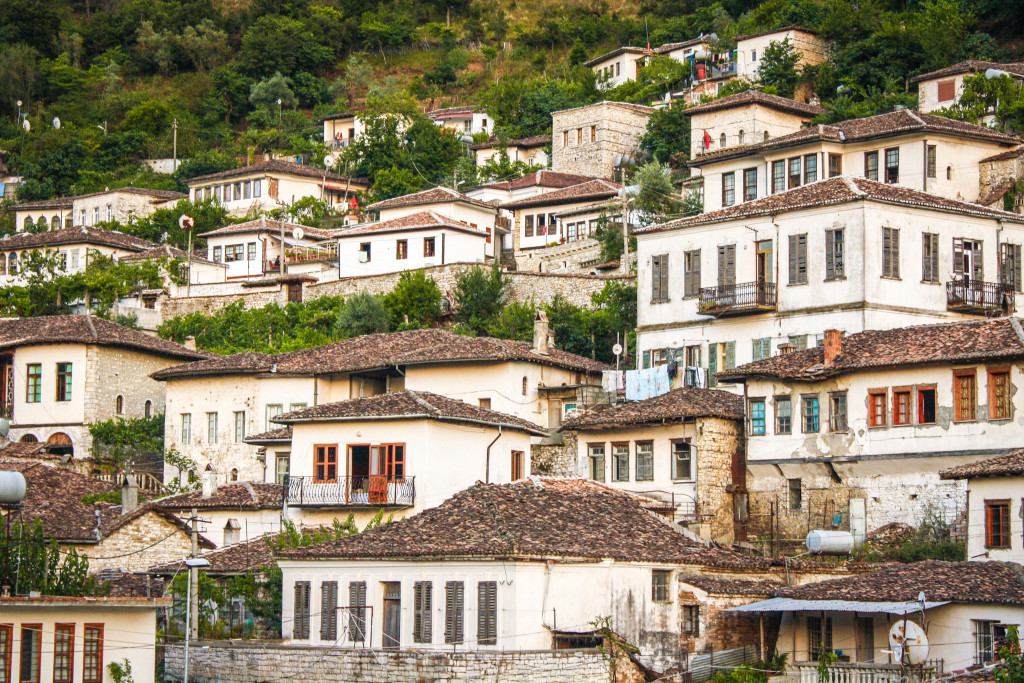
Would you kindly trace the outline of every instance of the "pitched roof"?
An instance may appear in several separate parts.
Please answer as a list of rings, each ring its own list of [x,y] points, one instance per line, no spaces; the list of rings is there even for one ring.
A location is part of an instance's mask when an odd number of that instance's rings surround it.
[[[496,207],[492,204],[474,199],[458,191],[445,187],[438,186],[433,188],[410,194],[385,200],[366,206],[365,210],[378,211],[382,209],[429,204],[458,202],[470,204],[489,209],[496,212]]]
[[[295,229],[300,229],[305,233],[303,239],[318,240],[327,239],[332,236],[332,232],[302,225],[262,217],[257,219],[228,225],[197,235],[203,237],[266,232],[275,235],[279,235],[283,227],[286,236],[291,237]]]
[[[31,201],[15,204],[14,211],[53,208],[59,208],[70,209],[73,205],[73,197],[52,198],[52,199]]]
[[[514,361],[535,363],[577,371],[594,373],[607,368],[604,364],[554,348],[548,356],[533,352],[529,342],[482,337],[470,337],[439,329],[423,329],[400,332],[366,335],[307,349],[281,354],[268,354],[248,351],[228,356],[219,356],[158,371],[152,375],[155,379],[162,380],[180,377],[266,373],[274,367],[276,374],[335,374],[380,369],[393,366],[441,363],[506,362]]]
[[[714,595],[722,595],[752,597],[770,597],[784,585],[780,581],[771,579],[734,578],[718,577],[701,574],[679,575],[679,582],[693,586]]]
[[[751,34],[736,36],[734,40],[738,42],[738,41],[760,37],[768,35],[790,31],[798,31],[814,35],[818,34],[816,30],[811,29],[798,25],[788,25],[786,26]]]
[[[624,54],[644,54],[648,51],[643,47],[626,46],[622,46],[599,56],[584,62],[583,66],[591,67],[608,59]]]
[[[655,53],[662,54],[670,52],[680,48],[701,44],[709,40],[707,37],[702,35],[695,38],[684,41],[663,44],[653,50]]]
[[[977,73],[992,69],[1002,70],[1015,75],[1024,77],[1024,62],[1013,62],[1003,63],[978,60],[965,60],[953,64],[947,67],[913,77],[909,82],[913,83],[966,73]]]
[[[186,198],[188,194],[174,191],[127,186],[102,191],[65,197],[57,199],[23,202],[14,207],[15,211],[45,208],[71,208],[74,200],[82,199],[110,194],[122,193],[147,196],[152,197],[154,203]]]
[[[486,238],[487,234],[485,230],[474,227],[468,223],[444,215],[435,211],[428,210],[384,221],[359,224],[343,230],[336,235],[340,239],[355,236],[435,229],[448,229],[466,233]]]
[[[923,192],[898,185],[881,183],[863,178],[847,176],[837,176],[733,206],[645,227],[633,229],[634,233],[658,232],[692,226],[760,216],[775,216],[793,211],[856,202],[869,201],[969,215],[996,220],[1023,223],[1024,219],[1021,215]]]
[[[476,113],[477,111],[474,106],[468,105],[463,106],[459,106],[435,109],[427,113],[428,118],[442,118],[452,116],[456,116]]]
[[[1024,359],[1024,335],[1019,318],[1002,317],[991,319],[964,321],[860,332],[842,338],[840,352],[829,366],[825,366],[823,347],[815,347],[772,357],[718,372],[718,378],[769,377],[773,378],[810,381],[859,371],[921,365],[962,363]]]
[[[41,442],[18,442],[10,441],[0,449],[0,461],[9,460],[34,460],[59,461],[63,459],[63,456],[49,453],[47,451],[48,444]]]
[[[303,548],[282,550],[280,559],[435,558],[521,559],[576,558],[757,569],[767,567],[766,561],[695,542],[675,529],[670,523],[645,509],[636,497],[590,480],[537,477],[503,485],[479,483],[454,495],[440,505],[413,516],[361,534]]]
[[[104,246],[138,252],[159,246],[147,240],[117,231],[84,226],[62,228],[36,233],[17,233],[0,238],[0,250],[22,249],[81,243]]]
[[[255,434],[245,437],[244,442],[251,444],[259,445],[277,443],[286,443],[291,441],[292,435],[292,428],[288,426],[261,433]]]
[[[603,100],[603,101],[557,111],[551,113],[552,116],[583,109],[605,106],[611,106],[629,110],[634,112],[651,115],[655,112],[655,108],[649,106],[611,100]]]
[[[578,417],[567,419],[561,429],[582,431],[616,429],[644,425],[655,426],[682,422],[685,418],[716,417],[740,420],[744,418],[743,397],[733,393],[717,389],[689,388],[680,388],[650,399],[592,410]]]
[[[75,343],[126,348],[171,358],[190,360],[215,357],[212,353],[187,348],[179,344],[140,332],[94,316],[74,315],[0,319],[0,350],[23,346],[68,343]]]
[[[212,180],[263,172],[285,174],[294,176],[311,178],[322,181],[325,177],[325,170],[320,168],[288,161],[278,160],[271,160],[249,165],[238,168],[191,178],[186,183],[190,186]],[[361,184],[366,184],[365,179],[354,178],[326,171],[326,180],[341,181],[349,181]]]
[[[470,145],[471,150],[496,148],[500,146],[529,148],[542,147],[551,143],[551,134],[543,134],[521,138],[505,138],[491,137],[487,142]]]
[[[874,602],[917,602],[919,593],[924,592],[928,601],[1023,605],[1024,601],[1024,566],[1009,562],[985,561],[950,562],[933,560],[887,567],[863,574],[818,582],[780,590],[779,596],[801,600],[840,600]]]
[[[940,473],[940,479],[972,479],[1017,476],[1024,476],[1024,448],[1009,454],[947,469]]]
[[[194,508],[202,509],[258,510],[279,509],[283,506],[284,490],[283,485],[257,482],[244,482],[219,486],[214,494],[205,498],[200,491],[193,491],[166,497],[153,501],[152,504],[160,509],[170,511]]]
[[[817,116],[825,111],[822,107],[805,103],[755,90],[748,90],[743,92],[723,97],[685,109],[684,113],[689,115],[706,113],[755,104],[763,106],[780,111],[811,117]]]
[[[317,119],[317,123],[323,123],[324,121],[335,120],[350,118],[358,116],[358,114],[354,113],[338,113],[334,114],[330,114]]]
[[[990,156],[983,159],[978,163],[998,162],[1018,158],[1024,155],[1024,147],[1018,147],[1018,148]]]
[[[157,598],[163,595],[165,587],[165,580],[161,577],[156,577],[146,574],[125,572],[118,570],[103,570],[96,575],[97,589],[109,586],[109,594],[105,597],[118,598],[140,598],[144,599]]]
[[[173,246],[166,244],[162,244],[143,251],[120,257],[119,260],[124,262],[141,261],[165,258],[187,260],[189,256],[188,252]],[[215,263],[206,259],[205,252],[194,253],[191,256],[193,262],[208,263]]]
[[[289,412],[272,418],[272,422],[289,424],[315,422],[360,421],[367,418],[426,419],[454,423],[482,424],[519,431],[538,436],[547,436],[548,432],[537,425],[519,417],[482,408],[454,399],[423,391],[406,390],[332,403],[323,404],[302,410]]]
[[[526,198],[503,203],[501,208],[508,209],[518,209],[530,207],[545,206],[580,202],[617,196],[621,187],[620,183],[599,179],[593,179],[560,189]]]
[[[552,171],[543,169],[525,175],[515,180],[490,182],[477,187],[480,188],[490,188],[511,191],[531,187],[563,188],[597,179],[593,177]]]
[[[221,547],[201,555],[210,562],[210,566],[204,570],[207,574],[220,575],[242,574],[274,564],[274,552],[269,542],[274,535],[269,534],[253,539]],[[147,571],[156,574],[168,574],[173,575],[185,569],[185,558],[152,567]]]

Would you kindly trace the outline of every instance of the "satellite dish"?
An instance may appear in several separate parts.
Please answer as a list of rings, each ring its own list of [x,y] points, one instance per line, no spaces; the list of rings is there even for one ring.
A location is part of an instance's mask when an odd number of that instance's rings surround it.
[[[191,230],[194,226],[194,220],[191,216],[186,214],[182,214],[178,219],[178,223],[179,227],[183,230]]]
[[[22,100],[18,99],[16,103],[18,107],[21,107],[23,103]]]
[[[612,349],[613,355],[619,356],[622,353],[623,349],[622,345],[618,343],[617,343],[613,345]]]
[[[328,155],[324,157],[324,161],[325,167],[330,168],[334,166],[337,162],[337,159],[332,155]]]
[[[929,652],[929,644],[927,636],[923,628],[916,622],[905,618],[893,624],[889,632],[889,643],[895,658],[901,663],[907,663],[911,665],[918,665],[926,662]]]
[[[60,117],[54,117],[52,121],[52,127],[59,130],[61,127],[61,122],[59,118]]]
[[[292,234],[293,238],[297,240],[301,240],[304,236],[304,231],[301,227],[297,227],[293,229]]]
[[[23,120],[22,125],[23,129],[27,132],[29,132],[31,128],[30,122],[29,122],[27,118]]]

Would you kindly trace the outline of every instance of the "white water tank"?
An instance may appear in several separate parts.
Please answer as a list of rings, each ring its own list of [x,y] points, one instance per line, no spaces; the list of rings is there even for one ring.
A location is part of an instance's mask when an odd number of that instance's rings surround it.
[[[26,481],[24,477],[20,472],[10,471],[0,471],[0,505],[17,505],[23,500],[26,493]]]
[[[813,530],[806,536],[806,546],[809,551],[814,554],[846,555],[851,553],[854,547],[854,537],[850,532],[829,530]]]

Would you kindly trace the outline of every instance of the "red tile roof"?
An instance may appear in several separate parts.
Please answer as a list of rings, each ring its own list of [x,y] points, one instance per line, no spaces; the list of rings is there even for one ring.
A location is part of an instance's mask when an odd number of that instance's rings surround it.
[[[323,181],[325,177],[325,169],[283,160],[270,160],[229,170],[195,177],[188,180],[187,185],[191,186],[213,180],[231,178],[251,174],[265,172],[312,178]],[[348,177],[327,171],[325,179],[343,182],[350,182],[363,186],[367,185],[366,180]]]
[[[823,347],[816,347],[775,356],[718,372],[720,379],[733,379],[759,377],[811,381],[860,371],[922,365],[953,364],[1024,359],[1024,335],[1020,319],[1012,316],[992,319],[965,321],[861,332],[843,337],[840,352],[830,365],[825,366]]]
[[[470,115],[477,112],[476,107],[469,105],[464,106],[459,106],[436,109],[428,112],[427,116],[432,119],[437,118],[443,118],[459,116]]]
[[[539,559],[560,558],[672,564],[745,569],[766,569],[767,561],[700,544],[676,530],[670,523],[645,509],[635,497],[586,479],[533,478],[503,485],[479,483],[454,495],[442,504],[405,519],[354,536],[307,547],[280,551],[279,559],[356,559],[389,558],[445,559],[466,558],[489,559]]]
[[[1024,448],[1009,454],[947,469],[940,473],[940,479],[969,479],[1024,476]]]
[[[292,435],[292,428],[289,426],[245,437],[244,442],[259,445],[277,443],[287,443],[291,441]]]
[[[37,233],[17,233],[0,238],[0,250],[4,251],[22,249],[73,244],[83,244],[104,246],[136,252],[147,250],[159,246],[154,243],[131,235],[116,231],[84,226],[68,227]]]
[[[596,408],[578,417],[567,419],[563,425],[562,430],[584,431],[617,429],[644,425],[651,426],[681,423],[687,418],[714,417],[742,420],[744,416],[743,397],[733,393],[717,389],[689,388],[680,388],[650,399],[613,406]]]
[[[66,197],[57,199],[23,202],[14,207],[15,211],[45,208],[71,208],[73,201],[75,200],[118,193],[124,193],[151,197],[154,203],[186,198],[188,195],[184,193],[173,191],[126,186],[102,191]]]
[[[343,239],[354,236],[438,229],[447,229],[470,234],[486,239],[487,234],[484,229],[474,227],[468,223],[444,215],[434,211],[421,211],[416,213],[384,221],[360,224],[344,229],[337,234],[337,239]]]
[[[658,47],[653,50],[655,53],[662,54],[670,52],[680,48],[701,44],[710,41],[706,36],[699,36],[699,37],[685,41],[669,43],[664,44]]]
[[[678,579],[680,583],[693,586],[713,595],[726,596],[761,597],[766,598],[770,597],[784,585],[781,581],[772,579],[730,578],[693,574],[695,575],[680,575]]]
[[[478,186],[480,188],[490,188],[511,191],[531,187],[563,188],[597,179],[593,177],[545,170],[538,170],[515,180],[491,182]]]
[[[551,134],[538,135],[522,138],[505,138],[491,137],[487,142],[470,145],[471,150],[496,148],[501,146],[514,147],[531,148],[542,147],[551,143]]]
[[[531,197],[515,200],[502,204],[502,208],[510,210],[534,207],[576,203],[618,196],[622,184],[601,179],[595,179]]]
[[[332,232],[312,227],[265,218],[257,219],[228,225],[197,235],[203,237],[239,234],[268,233],[279,236],[283,227],[286,237],[292,237],[294,229],[300,229],[305,233],[303,239],[313,241],[327,239],[332,236]]]
[[[268,534],[254,539],[225,546],[202,554],[202,558],[210,561],[210,566],[204,570],[208,575],[235,575],[257,570],[274,564],[274,552],[269,541],[276,535]],[[149,573],[173,575],[185,570],[184,559],[151,567]]]
[[[783,112],[787,112],[805,116],[809,118],[822,114],[825,110],[821,106],[808,104],[755,90],[748,90],[743,92],[723,97],[685,109],[685,113],[689,115],[706,113],[755,104],[760,105]]]
[[[497,212],[497,207],[489,203],[474,199],[460,192],[444,187],[439,186],[422,191],[385,200],[366,206],[366,210],[374,211],[398,207],[457,202],[471,204]]]
[[[143,251],[124,256],[119,257],[120,261],[128,262],[160,259],[164,258],[173,259],[188,260],[189,256],[188,252],[170,245],[162,244]],[[214,263],[206,258],[205,252],[192,253],[192,261],[200,263]]]
[[[219,486],[214,494],[205,498],[199,490],[166,497],[153,501],[152,504],[161,510],[172,511],[188,510],[194,507],[199,509],[254,510],[282,509],[284,497],[284,487],[277,484],[254,482],[244,482]]]
[[[485,409],[454,399],[423,391],[405,390],[321,405],[273,417],[272,422],[289,424],[317,422],[360,421],[368,418],[425,419],[453,423],[482,424],[526,433],[538,436],[547,436],[548,432],[537,425],[519,417]]]
[[[991,69],[1002,70],[1015,75],[1024,77],[1024,62],[1015,62],[1003,63],[978,60],[964,60],[938,70],[925,73],[914,77],[909,81],[913,83],[967,73],[979,73]]]

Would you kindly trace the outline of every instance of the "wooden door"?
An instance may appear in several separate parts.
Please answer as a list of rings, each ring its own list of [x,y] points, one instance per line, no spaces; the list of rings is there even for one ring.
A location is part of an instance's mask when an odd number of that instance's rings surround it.
[[[382,645],[386,649],[396,649],[400,647],[401,612],[400,591],[401,582],[384,582],[383,637]]]
[[[291,302],[302,303],[302,287],[301,283],[292,283],[287,285],[287,293],[288,301]]]

